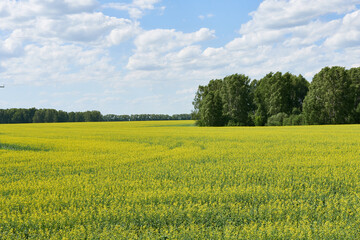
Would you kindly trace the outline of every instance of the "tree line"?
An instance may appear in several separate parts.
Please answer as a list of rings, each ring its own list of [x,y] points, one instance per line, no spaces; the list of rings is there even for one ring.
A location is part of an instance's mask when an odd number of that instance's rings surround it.
[[[347,70],[343,67],[336,66],[324,68],[314,76],[311,84],[301,75],[294,75],[288,72],[284,74],[280,72],[270,73],[259,80],[251,80],[248,76],[241,74],[236,74],[220,79],[211,80],[206,86],[199,86],[193,102],[194,108],[192,115],[198,126],[265,126],[320,124],[349,124],[360,123],[360,67]]]
[[[106,121],[148,121],[167,120],[191,120],[191,114],[176,114],[172,115],[162,114],[142,114],[122,115],[109,114],[104,116],[103,115],[103,120]]]
[[[191,114],[175,114],[171,116],[164,114],[144,114],[122,115],[117,115],[113,114],[103,115],[98,111],[72,112],[66,112],[61,110],[49,109],[40,109],[32,108],[28,109],[20,108],[12,108],[10,109],[0,109],[0,123],[42,123],[65,122],[87,122],[110,121],[137,121],[160,120],[187,120],[191,119]]]
[[[32,108],[28,109],[20,108],[13,108],[9,109],[0,109],[0,123],[42,123],[65,122],[89,122],[102,121],[104,116],[98,111],[74,112],[66,112],[61,110],[49,109],[40,109]]]

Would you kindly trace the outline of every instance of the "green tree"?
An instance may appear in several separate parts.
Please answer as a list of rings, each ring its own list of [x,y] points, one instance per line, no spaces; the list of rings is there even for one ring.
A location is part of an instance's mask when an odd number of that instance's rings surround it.
[[[26,121],[26,109],[11,109],[11,122],[14,123],[25,123]]]
[[[74,118],[75,122],[84,122],[85,120],[84,113],[82,112],[75,112]]]
[[[33,117],[33,123],[42,123],[44,122],[45,110],[41,109],[38,109],[35,113]]]
[[[351,69],[347,71],[351,82],[351,90],[353,99],[353,103],[352,118],[351,117],[352,123],[360,123],[360,67],[356,68],[351,68]]]
[[[197,125],[202,126],[221,126],[225,125],[225,118],[223,115],[223,105],[221,89],[222,89],[223,81],[218,79],[216,80],[211,80],[207,86],[199,86],[197,93],[193,102],[195,111],[194,110],[194,114],[197,118]]]
[[[295,76],[296,75],[291,75],[292,88],[291,89],[291,95],[292,107],[293,107],[292,111],[298,111],[300,115],[303,109],[303,103],[306,96],[309,90],[310,83],[300,74],[301,75]],[[296,110],[293,109],[296,108]]]
[[[57,121],[60,122],[67,122],[69,120],[68,115],[68,113],[64,111],[60,110],[58,112],[58,116]]]
[[[75,118],[75,114],[76,116],[75,112],[70,112],[68,115],[68,121],[71,122],[75,122],[76,121]]]
[[[284,120],[285,122],[288,118],[288,115],[285,113],[281,112],[268,118],[267,125],[270,126],[275,126],[290,125],[289,123],[285,124],[284,125]]]
[[[353,94],[351,94],[351,82],[348,74],[344,67],[335,66],[330,68],[328,67],[323,68],[320,72],[315,75],[312,82],[307,96],[304,101],[304,112],[306,120],[308,124],[335,124],[348,123],[354,106]]]
[[[0,109],[0,123],[10,123],[10,119],[9,115],[8,110],[2,109]]]
[[[225,77],[223,81],[223,85],[221,90],[223,103],[223,114],[225,119],[227,119],[227,124],[230,125],[242,125],[240,126],[250,125],[250,114],[253,109],[253,102],[251,89],[250,82],[250,78],[242,74],[235,74],[230,76]]]
[[[49,123],[56,122],[58,121],[57,118],[58,113],[57,112],[55,109],[45,109],[44,122]]]
[[[200,118],[201,118],[200,114],[200,110],[202,106],[202,102],[205,95],[205,91],[207,91],[208,86],[203,86],[199,85],[198,89],[195,95],[195,97],[192,103],[194,107],[194,109],[191,114],[193,120],[197,120],[197,124],[200,125]]]
[[[91,122],[102,121],[102,116],[100,112],[95,110],[93,111],[87,111],[83,113],[84,121],[87,122]]]
[[[293,110],[295,108],[301,111],[302,109],[303,101],[308,91],[309,84],[301,75],[297,76],[289,73],[282,74],[281,72],[274,73],[270,73],[256,83],[256,87],[254,93],[254,101],[256,105],[255,117],[254,118],[255,125],[265,125],[268,118],[279,113],[284,113],[288,115],[292,114]]]
[[[217,91],[213,92],[212,91],[205,97],[202,111],[203,121],[204,125],[209,126],[223,126],[225,122],[224,117],[222,113],[222,100],[220,92]]]

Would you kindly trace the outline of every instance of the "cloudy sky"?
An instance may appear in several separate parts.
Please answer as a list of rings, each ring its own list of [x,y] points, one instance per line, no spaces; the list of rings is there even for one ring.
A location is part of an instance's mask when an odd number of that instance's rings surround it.
[[[103,114],[162,113],[191,113],[192,101],[198,85],[207,84],[210,79],[221,78],[234,73],[243,73],[254,79],[259,79],[272,70],[304,75],[309,81],[322,67],[336,65],[348,68],[360,66],[360,0],[180,0],[131,0],[125,1],[103,0],[0,0],[0,85],[4,84],[6,88],[0,89],[0,108],[52,108],[71,111],[100,110]]]

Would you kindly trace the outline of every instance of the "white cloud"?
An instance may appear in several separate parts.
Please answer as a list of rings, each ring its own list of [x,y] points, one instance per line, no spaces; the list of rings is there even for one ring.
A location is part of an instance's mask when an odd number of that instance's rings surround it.
[[[236,38],[227,44],[226,47],[233,50],[246,50],[250,48],[256,47],[260,45],[267,45],[272,44],[279,41],[281,39],[282,39],[285,33],[283,30],[264,30],[260,31],[256,31],[247,33],[249,34],[244,34],[241,38]]]
[[[119,44],[132,38],[141,31],[139,23],[132,20],[107,16],[100,12],[94,11],[99,4],[94,0],[81,0],[77,1],[63,0],[39,0],[17,1],[8,0],[0,2],[0,77],[19,83],[47,84],[55,82],[75,82],[91,80],[97,78],[97,81],[119,75],[112,69],[116,68],[108,62],[112,61],[108,56],[108,47]]]
[[[191,59],[189,60],[193,59],[198,56],[202,53],[201,49],[202,48],[198,45],[194,46],[189,46],[182,49],[177,53],[177,57],[180,59]]]
[[[105,16],[101,13],[82,13],[78,14],[67,15],[54,19],[50,19],[45,17],[36,19],[34,24],[36,28],[34,28],[32,33],[28,30],[27,32],[35,38],[46,41],[50,39],[52,40],[57,40],[63,42],[82,42],[104,44],[104,39],[108,39],[110,44],[118,44],[124,40],[130,38],[137,31],[138,25],[129,20]]]
[[[141,9],[154,9],[154,5],[159,2],[161,1],[159,0],[133,0],[133,5],[139,7]]]
[[[105,4],[104,3],[103,8],[110,8],[119,10],[123,11],[127,11],[132,19],[140,19],[144,14],[146,10],[152,10],[156,7],[154,5],[160,2],[160,0],[134,0],[129,4],[112,2],[112,3]],[[165,7],[160,7],[160,10],[163,11]]]
[[[133,23],[128,20],[121,24],[117,27],[113,29],[107,37],[107,40],[110,45],[117,45],[137,35],[141,32],[141,28],[140,28],[138,23],[137,22]]]
[[[138,23],[125,19],[110,17],[98,12],[92,13],[80,13],[60,16],[55,18],[50,18],[46,16],[39,16],[22,24],[12,24],[11,20],[8,25],[14,25],[14,28],[17,32],[17,38],[22,41],[28,40],[38,42],[43,44],[47,42],[80,42],[96,44],[105,44],[116,45],[124,41],[129,39],[139,32],[140,29]],[[109,40],[106,42],[103,40],[105,39]],[[2,28],[0,24],[0,29]]]
[[[347,14],[344,18],[343,18],[335,34],[326,39],[325,46],[339,48],[359,46],[360,40],[360,10]]]
[[[340,0],[319,0],[315,1],[311,0],[266,0],[261,3],[259,7],[255,12],[251,13],[252,19],[247,23],[242,25],[240,32],[242,34],[246,34],[255,31],[266,29],[275,29],[277,30],[285,28],[290,28],[305,25],[309,23],[318,17],[331,13],[336,13],[341,14],[356,9],[356,4],[360,4],[358,0],[350,0],[346,1]]]
[[[67,83],[99,81],[99,80],[106,79],[110,80],[117,76],[113,66],[109,64],[110,59],[99,49],[85,50],[79,46],[71,45],[62,46],[54,44],[41,47],[34,45],[27,45],[25,48],[25,55],[21,58],[13,58],[6,61],[1,65],[6,69],[6,72],[1,74],[2,78],[8,79],[17,84],[22,84],[29,83],[39,85],[52,85],[60,83]]]
[[[72,42],[110,45],[116,45],[133,37],[140,31],[139,23],[126,19],[107,16],[100,12],[95,11],[100,4],[94,0],[80,0],[76,1],[68,0],[35,0],[19,1],[5,0],[0,3],[0,30],[7,32],[12,36],[8,41],[14,40],[14,35],[16,32],[17,44],[22,45],[18,42],[32,41],[44,45],[55,42],[60,43],[74,43]],[[3,48],[0,52],[6,52]],[[5,36],[2,36],[4,42]]]
[[[165,52],[181,47],[187,46],[197,42],[199,42],[211,39],[215,37],[215,31],[207,28],[202,28],[196,32],[190,33],[185,33],[177,31],[174,29],[158,29],[147,31],[141,34],[135,39],[135,43],[137,50],[142,52],[147,51]]]
[[[16,57],[21,55],[23,51],[22,45],[21,36],[22,35],[20,30],[14,30],[8,38],[2,41],[0,38],[0,56],[4,58],[7,57]]]
[[[271,69],[280,69],[284,71],[292,71],[310,76],[314,69],[318,70],[322,67],[333,64],[346,65],[353,61],[359,61],[359,57],[344,59],[342,63],[338,61],[339,56],[333,48],[352,47],[359,47],[360,37],[359,30],[359,14],[355,4],[360,4],[360,0],[350,0],[345,2],[341,0],[321,0],[317,1],[303,0],[267,0],[262,3],[257,10],[251,14],[252,18],[248,23],[242,25],[240,29],[241,37],[234,40],[227,45],[227,48],[240,51],[244,49],[248,52],[255,52],[259,53],[259,49],[264,48],[268,49],[267,53],[261,58],[261,68],[270,71]],[[338,14],[337,19],[324,21],[322,17],[329,14]]]
[[[215,31],[206,28],[202,28],[197,31],[192,33],[187,33],[179,32],[174,29],[157,29],[143,32],[134,41],[136,48],[135,54],[129,58],[127,68],[131,70],[153,70],[157,69],[168,68],[171,63],[173,57],[183,59],[198,55],[202,52],[198,46],[191,46],[195,43],[198,43],[204,41],[209,40],[215,37]]]
[[[0,11],[4,14],[0,14],[0,18],[3,20],[0,24],[0,28],[13,28],[16,26],[20,26],[27,21],[40,17],[44,16],[49,17],[61,16],[61,15],[81,13],[84,12],[93,12],[98,6],[97,1],[93,0],[80,0],[76,1],[66,0],[30,0],[18,1],[8,0],[4,0],[0,4]]]
[[[339,21],[323,22],[319,18],[331,13],[342,14],[356,9],[356,4],[360,3],[360,0],[350,0],[345,2],[341,0],[320,0],[316,1],[306,0],[266,0],[260,4],[259,8],[255,12],[251,13],[252,19],[247,23],[242,25],[239,32],[242,36],[230,42],[227,47],[235,49],[242,49],[262,45],[276,44],[285,40],[287,45],[309,44],[332,35],[338,26]]]

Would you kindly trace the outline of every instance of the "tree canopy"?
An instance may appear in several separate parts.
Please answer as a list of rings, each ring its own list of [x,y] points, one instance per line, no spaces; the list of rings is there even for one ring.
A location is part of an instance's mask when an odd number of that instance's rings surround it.
[[[326,67],[316,74],[310,84],[301,74],[297,76],[288,72],[284,74],[280,72],[273,73],[271,72],[259,80],[255,80],[251,81],[249,77],[241,74],[236,74],[228,76],[223,79],[211,80],[207,86],[199,86],[193,103],[194,107],[193,117],[197,120],[197,125],[204,126],[245,125],[249,126],[254,125],[260,126],[267,125],[290,125],[313,124],[329,124],[360,123],[360,68],[352,68],[347,70],[343,67],[333,66],[335,67]]]
[[[191,114],[176,114],[172,115],[162,114],[143,114],[121,115],[109,114],[104,116],[98,111],[72,112],[66,112],[61,110],[49,109],[39,109],[33,108],[29,109],[19,108],[13,108],[9,109],[0,109],[0,123],[41,123],[64,122],[86,122],[109,121],[137,121],[160,120],[191,120]]]
[[[304,77],[300,75],[298,76],[288,73],[282,74],[281,72],[273,73],[271,72],[256,83],[254,102],[257,106],[254,121],[254,125],[265,125],[269,117],[282,113],[290,115],[293,113],[301,112],[302,110],[303,101],[308,91],[309,84]]]
[[[315,75],[311,84],[309,92],[305,99],[304,110],[306,121],[311,124],[330,124],[351,123],[350,119],[354,101],[351,91],[351,80],[347,71],[342,67],[325,67],[320,72]]]
[[[235,75],[228,76],[222,79],[211,80],[207,86],[199,86],[197,93],[193,102],[194,108],[193,116],[197,119],[197,124],[201,126],[213,126],[236,125],[248,125],[250,121],[249,114],[252,109],[252,96],[250,82],[250,78],[244,75],[233,74]]]

